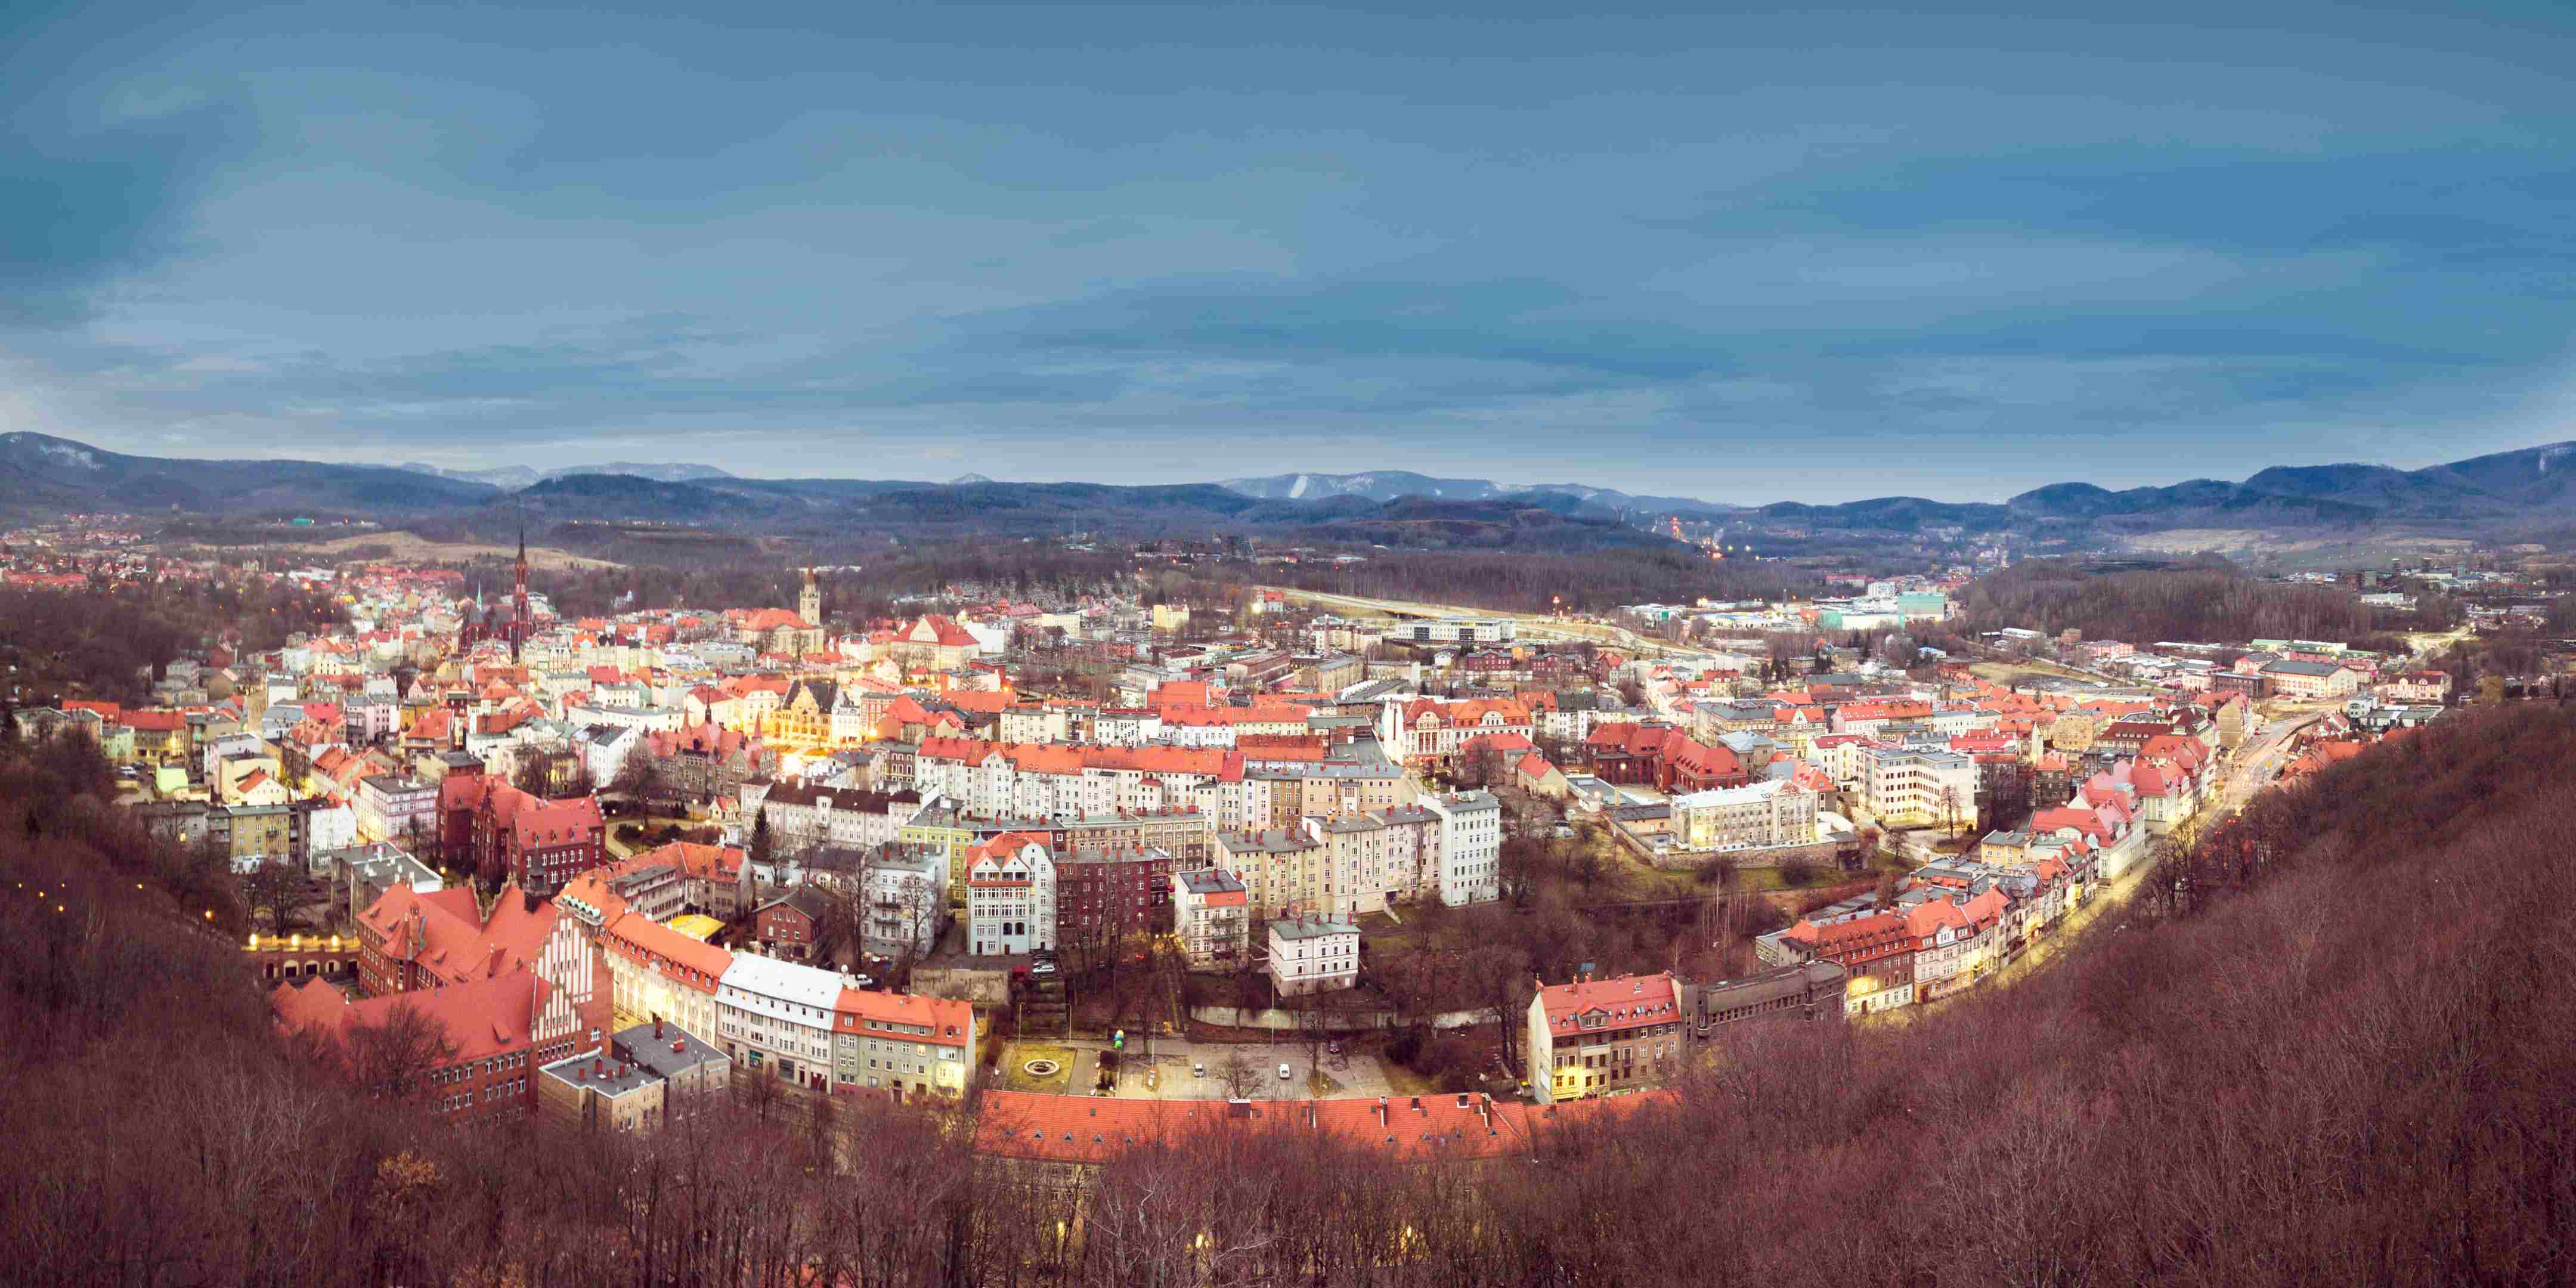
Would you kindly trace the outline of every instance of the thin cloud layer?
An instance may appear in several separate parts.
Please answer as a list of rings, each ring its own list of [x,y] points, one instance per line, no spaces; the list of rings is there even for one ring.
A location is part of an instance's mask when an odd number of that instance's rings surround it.
[[[792,7],[710,21],[652,10],[284,5],[226,17],[65,5],[14,16],[0,40],[0,423],[141,452],[491,465],[616,458],[702,460],[743,472],[1189,481],[1321,466],[1559,480],[1740,501],[1845,499],[1897,490],[1981,500],[2077,474],[2114,486],[2342,458],[2417,464],[2568,435],[2551,413],[2576,325],[2571,16],[2539,4],[2476,22],[2330,8],[2213,6],[2086,24],[2052,10],[1724,15],[1664,8],[1340,10],[1057,6]],[[1902,444],[1905,471],[1845,468]]]

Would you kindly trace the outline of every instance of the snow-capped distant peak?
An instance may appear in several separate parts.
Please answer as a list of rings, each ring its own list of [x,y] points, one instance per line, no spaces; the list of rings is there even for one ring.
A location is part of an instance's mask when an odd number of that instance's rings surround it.
[[[993,483],[992,479],[979,473],[970,472],[949,480],[949,486],[962,486]]]

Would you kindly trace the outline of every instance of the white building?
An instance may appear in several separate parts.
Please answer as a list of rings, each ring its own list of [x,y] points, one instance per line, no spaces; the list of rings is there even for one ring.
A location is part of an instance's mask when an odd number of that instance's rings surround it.
[[[1863,807],[1882,827],[1975,826],[1977,770],[1971,757],[1942,750],[1874,746],[1861,750]]]
[[[1351,987],[1355,982],[1359,960],[1360,930],[1349,923],[1312,918],[1273,920],[1268,931],[1269,972],[1278,996],[1287,997]]]
[[[585,771],[596,785],[603,788],[616,779],[633,750],[641,741],[641,732],[631,727],[607,724],[591,724],[582,728],[572,739],[572,748],[581,758]]]
[[[1818,815],[1816,794],[1788,779],[1775,779],[1743,786],[1687,794],[1671,799],[1673,833],[1679,846],[1687,851],[1711,851],[1804,845],[1816,840]]]
[[[1172,872],[1175,925],[1191,971],[1230,972],[1245,964],[1249,954],[1249,895],[1243,882],[1221,869]]]
[[[1478,618],[1461,616],[1422,621],[1401,622],[1385,634],[1387,639],[1420,643],[1453,643],[1470,644],[1507,642],[1516,638],[1518,621],[1510,618]]]
[[[839,973],[746,953],[736,953],[720,980],[717,995],[717,1040],[731,1058],[764,1075],[778,1077],[803,1086],[828,1087],[833,1057],[833,1034],[843,981]]]
[[[978,956],[1013,955],[1057,947],[1056,877],[1051,855],[1044,844],[1021,832],[999,837],[973,852],[967,879],[968,951]]]
[[[947,904],[948,862],[942,854],[922,848],[873,858],[865,870],[863,951],[888,957],[928,954],[935,950]]]
[[[835,788],[805,781],[774,783],[746,782],[740,791],[741,817],[747,821],[756,817],[767,820],[775,846],[782,854],[822,846],[863,849],[896,843],[904,824],[917,812],[922,798],[914,792],[880,793]]]
[[[426,836],[437,836],[439,821],[436,816],[437,788],[410,778],[391,775],[371,775],[360,779],[354,804],[357,840],[382,841],[406,837],[415,823]]]
[[[1499,859],[1502,825],[1501,803],[1488,792],[1476,791],[1443,795],[1426,793],[1413,803],[1439,818],[1438,872],[1440,899],[1448,907],[1499,899]]]

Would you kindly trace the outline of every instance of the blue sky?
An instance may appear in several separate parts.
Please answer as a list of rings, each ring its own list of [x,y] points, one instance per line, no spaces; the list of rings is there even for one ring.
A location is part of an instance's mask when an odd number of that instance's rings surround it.
[[[619,11],[526,4],[153,6],[20,0],[0,16],[0,422],[147,454],[542,465],[612,459],[709,461],[746,474],[1179,482],[1305,469],[1401,468],[1758,502],[1908,493],[1983,500],[2064,478],[2121,486],[2350,458],[2416,465],[2576,436],[2576,6],[2532,3],[2449,15],[2302,3],[1953,10],[1600,6],[778,4]]]

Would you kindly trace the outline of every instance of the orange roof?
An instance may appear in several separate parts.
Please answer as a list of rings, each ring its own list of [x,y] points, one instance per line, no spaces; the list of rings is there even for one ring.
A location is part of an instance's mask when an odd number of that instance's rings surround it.
[[[504,886],[488,922],[481,918],[471,888],[459,886],[424,895],[403,884],[389,889],[358,916],[362,926],[381,934],[385,955],[414,963],[448,985],[522,969],[536,958],[559,913],[550,900],[528,910],[515,887]]]
[[[627,958],[663,967],[664,977],[711,994],[732,963],[732,954],[724,948],[702,941],[632,911],[603,922],[601,937],[604,947]]]
[[[1679,1014],[1673,977],[1668,973],[1545,986],[1538,990],[1552,1032],[1562,1035],[1597,1029],[1606,1031],[1644,1025],[1676,1022]],[[1580,1023],[1580,1016],[1604,1012],[1604,1023],[1587,1027]]]
[[[746,854],[742,848],[675,841],[631,856],[614,867],[613,871],[622,873],[661,863],[671,863],[679,867],[685,876],[693,878],[727,880],[735,879]]]
[[[962,1000],[856,989],[843,987],[835,1008],[835,1027],[847,1031],[863,1031],[872,1025],[918,1026],[929,1030],[924,1034],[898,1029],[905,1041],[964,1048],[972,1032],[972,1007]]]
[[[335,987],[316,981],[284,982],[270,996],[280,1025],[291,1031],[313,1029],[337,1037],[351,1024],[381,1025],[399,1008],[413,1008],[439,1023],[456,1049],[453,1061],[475,1060],[521,1047],[530,1041],[535,1017],[549,989],[533,972],[517,970],[498,976],[461,982],[451,986],[350,1002]]]

